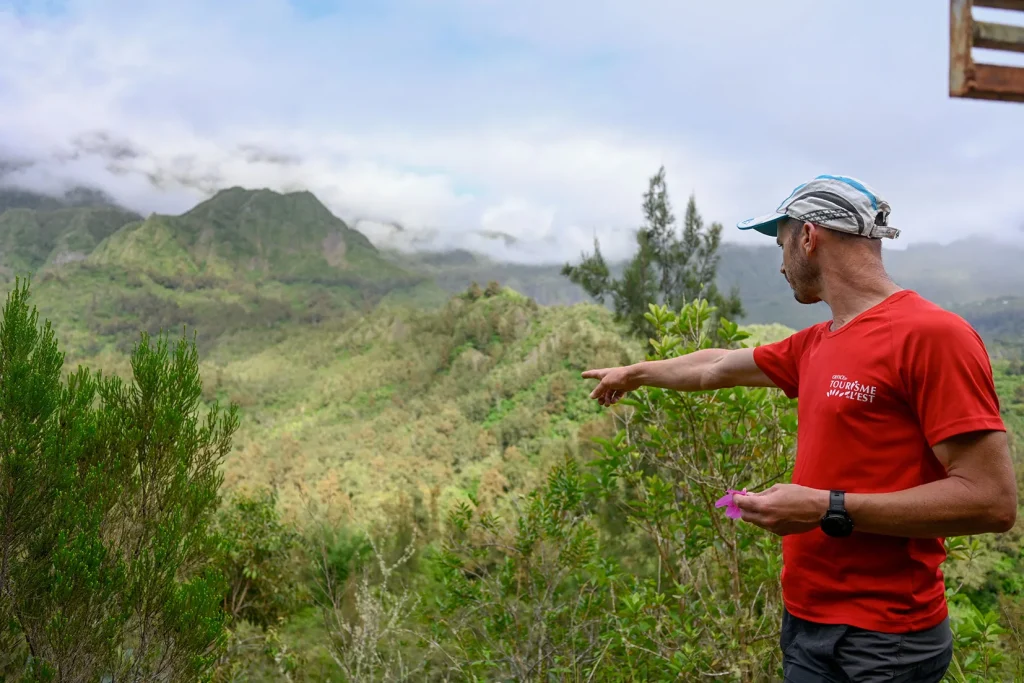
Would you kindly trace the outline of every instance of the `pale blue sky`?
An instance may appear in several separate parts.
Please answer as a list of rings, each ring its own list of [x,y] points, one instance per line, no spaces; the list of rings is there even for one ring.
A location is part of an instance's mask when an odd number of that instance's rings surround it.
[[[893,204],[892,223],[904,231],[899,243],[950,240],[968,233],[1020,240],[1024,218],[1024,105],[948,98],[948,3],[934,0],[823,2],[811,0],[683,2],[570,0],[342,0],[185,0],[181,2],[134,0],[0,0],[0,155],[37,162],[7,179],[42,187],[72,180],[95,183],[138,210],[182,211],[218,186],[306,187],[377,240],[397,239],[375,222],[398,221],[410,231],[398,239],[503,251],[473,234],[479,230],[501,230],[521,238],[514,259],[559,261],[575,257],[598,234],[613,256],[625,254],[647,179],[663,163],[679,214],[692,191],[706,219],[725,222],[728,240],[758,240],[733,228],[738,220],[773,209],[793,186],[820,172],[855,176],[873,186]]]

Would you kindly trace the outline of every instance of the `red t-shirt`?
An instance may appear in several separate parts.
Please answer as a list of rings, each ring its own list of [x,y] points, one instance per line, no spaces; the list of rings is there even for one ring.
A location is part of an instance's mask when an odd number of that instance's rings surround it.
[[[925,300],[913,291],[901,290],[833,332],[829,321],[807,328],[782,341],[754,348],[755,363],[791,399],[799,396],[797,450],[792,482],[809,487],[860,493],[888,492],[912,488],[947,476],[931,447],[956,434],[977,430],[1004,430],[987,350],[977,333],[961,318]],[[856,531],[848,538],[831,538],[818,529],[783,537],[782,589],[785,606],[793,615],[819,623],[841,623],[872,630],[897,633],[927,628],[942,622],[947,613],[941,564],[945,558],[944,539],[904,538]]]

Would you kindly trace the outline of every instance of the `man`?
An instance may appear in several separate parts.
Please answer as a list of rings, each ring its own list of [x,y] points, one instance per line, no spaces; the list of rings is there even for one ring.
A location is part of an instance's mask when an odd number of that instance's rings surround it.
[[[781,643],[786,681],[940,681],[952,660],[952,642],[940,564],[945,559],[944,537],[1007,531],[1014,525],[1017,507],[1016,483],[988,356],[982,340],[965,321],[892,282],[882,265],[881,239],[900,235],[888,222],[890,207],[875,191],[853,178],[823,175],[795,188],[774,213],[738,224],[773,237],[782,251],[782,272],[800,303],[827,302],[833,319],[797,332],[782,342],[738,350],[706,349],[678,358],[583,372],[583,377],[601,380],[590,396],[607,407],[641,386],[693,391],[743,386],[775,386],[799,401],[797,450],[792,483],[776,485],[765,491],[732,497],[744,520],[783,537],[782,583],[784,607]]]

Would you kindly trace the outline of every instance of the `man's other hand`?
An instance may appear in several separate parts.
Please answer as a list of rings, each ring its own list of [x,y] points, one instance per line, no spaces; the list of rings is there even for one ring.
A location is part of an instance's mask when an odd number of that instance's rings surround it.
[[[590,398],[595,399],[603,406],[610,406],[616,403],[629,392],[638,389],[642,384],[631,366],[622,366],[613,368],[591,369],[583,372],[582,377],[588,379],[598,379],[599,383],[590,394]]]
[[[829,508],[829,491],[811,488],[793,484],[776,484],[762,492],[743,495],[734,494],[733,500],[742,513],[742,519],[780,536],[807,532],[819,526],[822,517]]]

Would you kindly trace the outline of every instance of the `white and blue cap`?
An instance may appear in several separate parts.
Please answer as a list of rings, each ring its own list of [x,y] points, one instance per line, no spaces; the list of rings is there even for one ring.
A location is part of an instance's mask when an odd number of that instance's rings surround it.
[[[739,229],[754,229],[771,237],[776,237],[779,222],[787,217],[803,222],[809,222],[830,229],[871,238],[898,238],[900,231],[888,225],[889,204],[867,185],[851,177],[832,175],[819,175],[814,179],[795,188],[773,213],[746,220],[736,224]]]

